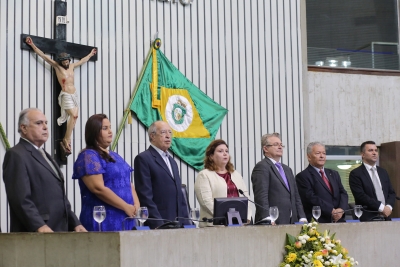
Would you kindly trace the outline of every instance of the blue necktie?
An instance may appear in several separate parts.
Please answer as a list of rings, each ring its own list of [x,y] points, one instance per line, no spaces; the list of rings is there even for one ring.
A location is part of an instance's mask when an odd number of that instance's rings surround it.
[[[289,191],[290,191],[290,189],[286,176],[281,164],[278,162],[276,162],[275,165],[277,167],[279,172]]]

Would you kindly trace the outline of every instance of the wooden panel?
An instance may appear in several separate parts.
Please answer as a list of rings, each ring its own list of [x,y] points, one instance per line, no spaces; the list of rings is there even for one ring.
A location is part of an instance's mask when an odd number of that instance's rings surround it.
[[[398,141],[396,142],[382,143],[380,147],[380,151],[379,165],[387,171],[389,175],[391,183],[396,193],[400,192],[400,142]],[[400,218],[400,213],[399,204],[396,200],[392,215],[393,218]]]

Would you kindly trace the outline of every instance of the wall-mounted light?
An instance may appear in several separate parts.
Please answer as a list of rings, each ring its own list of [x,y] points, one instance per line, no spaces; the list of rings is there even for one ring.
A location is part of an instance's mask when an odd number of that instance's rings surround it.
[[[346,170],[351,168],[353,166],[349,164],[340,164],[336,166],[338,167],[338,168],[342,170]]]
[[[329,66],[333,67],[337,67],[338,63],[338,60],[330,59],[332,60],[328,60]]]
[[[342,66],[346,68],[346,67],[350,67],[351,65],[351,61],[348,61],[346,60],[341,62]]]

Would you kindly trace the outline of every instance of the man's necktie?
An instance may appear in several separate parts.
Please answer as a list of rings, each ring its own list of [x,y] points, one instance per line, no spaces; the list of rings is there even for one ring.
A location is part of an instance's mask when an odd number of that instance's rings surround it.
[[[371,170],[370,168],[372,175],[372,180],[376,194],[378,200],[381,201],[382,204],[385,205],[385,199],[384,197],[382,188],[378,180],[378,178],[376,174],[376,169],[375,167],[371,167]]]
[[[278,169],[279,172],[289,191],[290,191],[290,185],[289,187],[288,181],[282,166],[281,163],[277,162],[275,164]]]
[[[174,176],[174,174],[173,173],[171,164],[169,154],[165,152],[164,155],[164,160],[167,165],[168,169],[169,169],[172,176],[173,178]]]
[[[332,187],[329,181],[325,175],[324,171],[321,169],[319,170],[321,171],[319,171],[324,182],[326,184],[332,194],[333,189],[332,191]]]
[[[44,150],[40,148],[38,150],[40,153],[42,155],[49,165],[53,170],[57,177],[58,178],[60,178],[57,170],[52,162],[48,159],[46,154]]]

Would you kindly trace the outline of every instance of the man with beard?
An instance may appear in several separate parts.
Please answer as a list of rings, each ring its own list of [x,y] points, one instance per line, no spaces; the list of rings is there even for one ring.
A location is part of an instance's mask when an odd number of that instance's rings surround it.
[[[85,57],[75,63],[71,63],[71,59],[70,55],[64,52],[59,54],[57,58],[57,62],[46,56],[33,42],[29,35],[26,39],[26,43],[31,46],[34,51],[55,69],[56,75],[62,89],[58,99],[61,110],[61,116],[56,120],[59,126],[68,120],[66,132],[62,142],[60,144],[62,149],[67,157],[71,152],[71,135],[78,117],[79,105],[79,101],[75,86],[74,85],[74,68],[79,66],[87,62],[97,52],[95,48]]]

